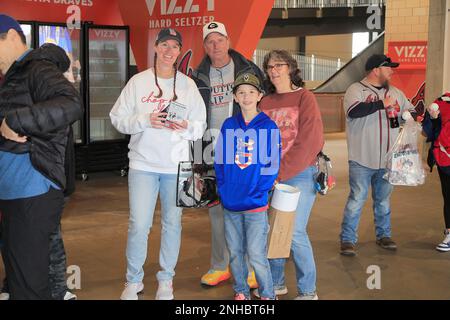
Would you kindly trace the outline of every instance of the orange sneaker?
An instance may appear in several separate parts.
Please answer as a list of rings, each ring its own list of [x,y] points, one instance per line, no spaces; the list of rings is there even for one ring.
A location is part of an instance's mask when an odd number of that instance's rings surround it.
[[[247,282],[251,290],[252,289],[257,289],[259,286],[256,279],[255,272],[251,272],[249,276],[248,277]]]
[[[202,276],[201,281],[202,285],[215,286],[219,284],[219,283],[227,280],[231,278],[231,274],[228,268],[225,270],[218,270],[210,269],[206,274]]]

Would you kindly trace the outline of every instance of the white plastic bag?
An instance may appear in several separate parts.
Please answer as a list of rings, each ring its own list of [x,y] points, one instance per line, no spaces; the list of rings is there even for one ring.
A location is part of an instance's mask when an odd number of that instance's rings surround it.
[[[383,176],[391,185],[416,186],[424,184],[425,180],[425,172],[418,148],[418,136],[422,127],[411,118],[407,119],[405,124],[395,143],[387,154],[387,173]]]

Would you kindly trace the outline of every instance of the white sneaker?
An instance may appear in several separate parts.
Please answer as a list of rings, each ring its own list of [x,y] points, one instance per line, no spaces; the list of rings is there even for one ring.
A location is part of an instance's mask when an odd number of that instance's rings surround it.
[[[63,299],[64,300],[66,301],[71,300],[77,300],[77,296],[74,294],[68,291],[67,291]]]
[[[447,252],[450,251],[450,234],[447,229],[444,233],[445,234],[445,238],[444,239],[436,248],[436,250],[443,252]]]
[[[301,295],[297,296],[294,300],[319,300],[319,299],[317,294],[312,294],[310,295]]]
[[[174,300],[172,280],[162,280],[157,283],[159,283],[158,288],[155,299],[158,300]]]
[[[123,300],[138,300],[138,294],[142,293],[144,286],[142,282],[138,282],[140,283],[127,283],[125,284],[125,288],[122,293],[120,299]]]
[[[10,299],[10,297],[9,293],[3,292],[4,293],[0,293],[0,301],[5,301]]]
[[[280,288],[274,290],[276,296],[286,295],[288,292],[288,290],[286,286],[284,286]],[[253,295],[254,293],[255,297],[260,298],[259,290],[258,289],[254,289],[256,290],[253,290]]]

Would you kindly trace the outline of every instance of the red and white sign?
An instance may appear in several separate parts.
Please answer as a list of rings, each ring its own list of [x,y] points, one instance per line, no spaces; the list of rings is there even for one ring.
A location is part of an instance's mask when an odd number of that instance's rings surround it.
[[[395,69],[391,82],[395,86],[404,92],[406,96],[421,114],[424,110],[425,100],[425,86],[426,74],[427,52],[427,41],[409,41],[407,42],[388,42],[388,55],[392,60],[394,62],[399,62],[400,66]]]
[[[388,48],[389,56],[394,61],[400,63],[400,69],[411,68],[415,69],[422,68],[426,68],[427,56],[427,49],[428,49],[426,41],[411,41],[407,42],[389,42]]]
[[[135,58],[140,70],[147,68],[153,64],[154,45],[158,32],[163,28],[174,28],[182,34],[183,40],[183,52],[180,61],[182,71],[189,74],[190,68],[195,68],[204,56],[202,32],[203,26],[211,21],[219,21],[225,24],[227,31],[232,43],[232,47],[250,59],[257,45],[273,6],[273,0],[144,0],[133,0],[133,6],[130,5],[130,0],[117,0],[125,24],[130,26],[130,40]]]

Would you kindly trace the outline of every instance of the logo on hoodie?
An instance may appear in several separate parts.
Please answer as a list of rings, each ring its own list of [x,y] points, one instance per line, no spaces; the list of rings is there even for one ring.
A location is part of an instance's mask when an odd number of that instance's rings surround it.
[[[235,163],[239,168],[243,170],[250,166],[253,162],[253,153],[255,141],[253,139],[249,139],[249,141],[245,142],[242,138],[238,138],[237,148],[235,158]]]

